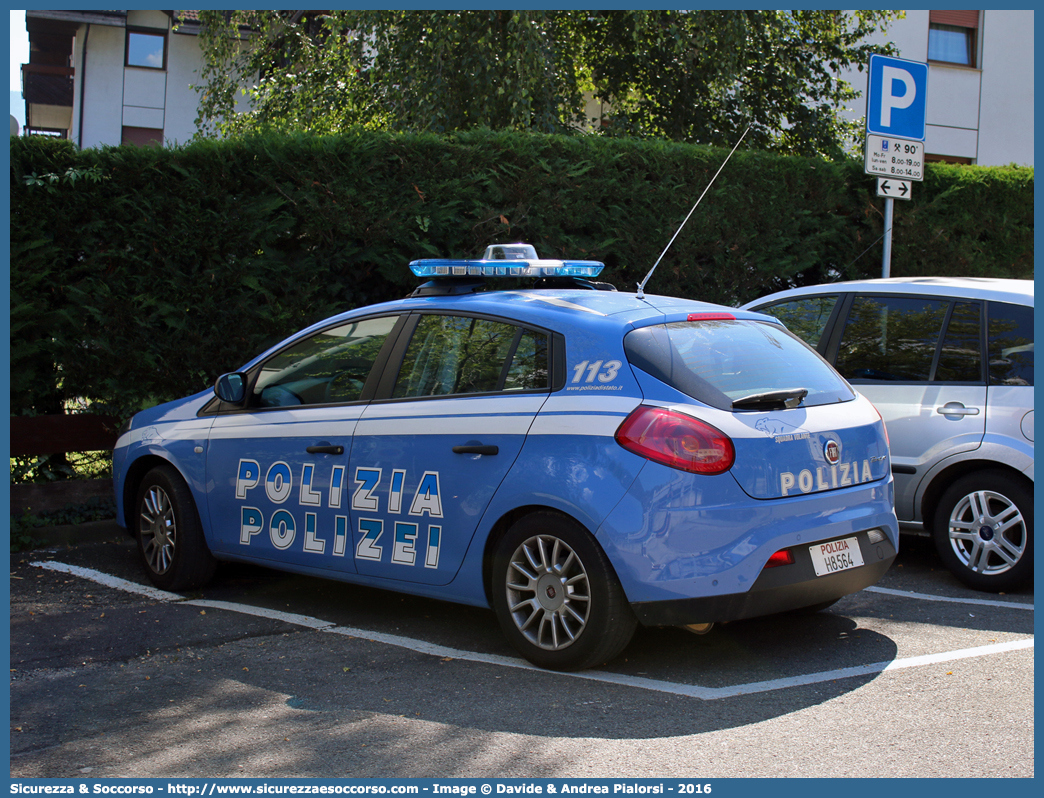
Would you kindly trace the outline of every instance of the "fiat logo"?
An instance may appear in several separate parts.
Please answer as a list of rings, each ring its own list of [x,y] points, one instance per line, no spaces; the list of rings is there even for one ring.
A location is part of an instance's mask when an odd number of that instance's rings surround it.
[[[824,446],[824,453],[827,461],[831,464],[836,464],[840,461],[841,457],[840,447],[839,443],[831,439],[826,442]]]

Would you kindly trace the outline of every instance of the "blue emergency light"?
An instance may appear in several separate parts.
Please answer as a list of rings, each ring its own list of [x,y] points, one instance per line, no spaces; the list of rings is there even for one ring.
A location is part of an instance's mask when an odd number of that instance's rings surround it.
[[[533,245],[523,244],[489,245],[482,259],[423,259],[410,262],[410,270],[418,277],[589,277],[597,277],[605,266],[602,262],[594,261],[539,259]]]

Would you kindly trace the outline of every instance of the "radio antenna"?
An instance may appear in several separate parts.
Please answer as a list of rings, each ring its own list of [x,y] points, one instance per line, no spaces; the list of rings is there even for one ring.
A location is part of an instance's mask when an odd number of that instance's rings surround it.
[[[651,269],[642,281],[638,284],[637,291],[637,296],[640,300],[644,298],[644,287],[652,276],[663,257],[669,249],[707,192],[730,159],[749,130],[749,124],[747,128],[736,143],[723,163],[700,196]]]

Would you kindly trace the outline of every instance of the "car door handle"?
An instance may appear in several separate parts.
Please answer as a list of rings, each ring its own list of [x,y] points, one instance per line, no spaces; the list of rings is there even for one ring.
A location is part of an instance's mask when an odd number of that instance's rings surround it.
[[[344,447],[340,445],[314,445],[306,448],[306,452],[310,454],[315,454],[319,453],[328,454],[340,455],[344,453]]]
[[[971,415],[977,415],[981,412],[979,408],[969,408],[960,403],[950,403],[936,409],[938,413],[944,415],[960,416]]]
[[[498,454],[499,450],[498,446],[494,445],[470,444],[465,445],[460,445],[452,447],[452,451],[457,454],[467,454],[494,455]]]

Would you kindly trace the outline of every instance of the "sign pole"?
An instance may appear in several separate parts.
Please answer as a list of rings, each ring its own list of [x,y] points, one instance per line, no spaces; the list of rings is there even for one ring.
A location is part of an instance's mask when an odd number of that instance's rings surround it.
[[[886,278],[890,277],[891,252],[892,244],[892,234],[894,203],[894,199],[888,196],[885,200],[885,208],[884,225],[885,229],[884,238],[884,244],[882,264],[882,278]]]
[[[910,197],[910,181],[923,181],[928,75],[928,64],[875,54],[871,54],[868,69],[866,128],[865,173],[879,175],[877,195],[885,197],[884,232],[884,245],[882,261],[882,278],[890,277],[894,205],[894,194],[907,201]]]

